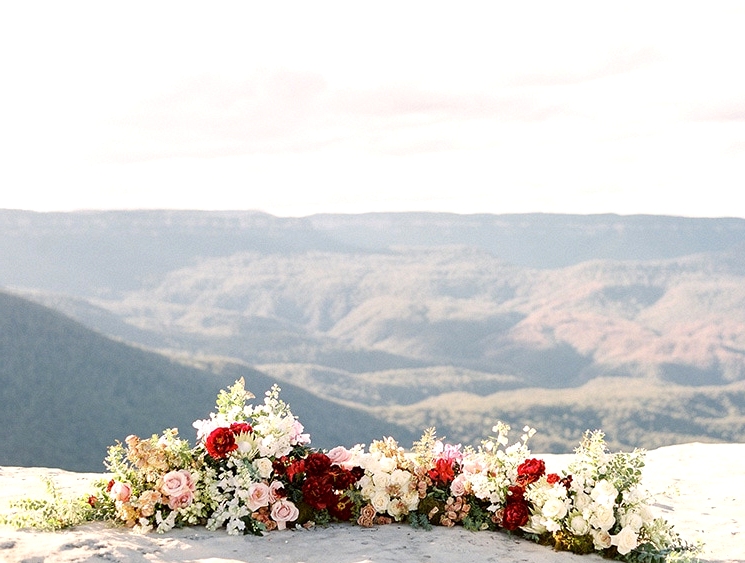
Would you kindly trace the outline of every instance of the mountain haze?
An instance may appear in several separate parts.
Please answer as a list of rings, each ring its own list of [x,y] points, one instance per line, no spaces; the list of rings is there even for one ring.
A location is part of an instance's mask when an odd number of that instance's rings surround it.
[[[0,424],[4,436],[0,443],[0,465],[50,466],[79,471],[101,471],[107,447],[131,434],[147,437],[168,428],[178,428],[182,437],[194,442],[193,420],[206,418],[213,412],[218,392],[242,376],[259,401],[275,381],[245,365],[217,360],[202,360],[202,369],[107,338],[54,311],[5,292],[0,292]],[[407,439],[413,437],[403,427],[382,422],[363,412],[318,398],[290,384],[283,384],[281,396],[310,431],[313,444],[320,447],[368,442],[384,433],[402,434]]]
[[[0,283],[17,293],[62,312],[102,334],[194,363],[200,358],[219,358],[199,364],[209,373],[226,374],[252,366],[273,381],[302,390],[292,405],[297,414],[312,397],[352,408],[355,416],[369,415],[399,426],[401,442],[434,424],[451,439],[472,443],[500,419],[520,427],[526,422],[539,429],[536,444],[546,451],[568,452],[587,428],[602,427],[616,447],[652,447],[684,441],[744,441],[742,384],[745,379],[745,220],[639,216],[388,214],[320,215],[290,220],[252,212],[93,212],[40,214],[0,210]],[[314,437],[320,432],[303,419]]]

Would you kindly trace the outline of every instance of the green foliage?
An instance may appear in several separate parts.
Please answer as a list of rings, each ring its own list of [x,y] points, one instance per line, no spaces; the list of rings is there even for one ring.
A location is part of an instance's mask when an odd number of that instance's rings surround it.
[[[469,498],[470,509],[468,514],[462,523],[465,529],[472,531],[481,531],[489,529],[494,529],[495,525],[491,519],[492,513],[485,509],[475,497]]]
[[[43,479],[49,498],[41,499],[23,499],[11,502],[11,513],[0,515],[0,523],[9,525],[21,529],[36,529],[44,531],[54,531],[76,526],[101,516],[94,507],[91,497],[64,497],[50,478]]]
[[[429,531],[433,529],[433,527],[428,518],[426,514],[418,512],[408,514],[408,522],[413,528],[417,529],[421,529]]]
[[[630,563],[700,563],[700,556],[701,547],[690,545],[683,543],[672,547],[660,549],[648,543],[641,545],[626,555],[617,554],[616,559]]]

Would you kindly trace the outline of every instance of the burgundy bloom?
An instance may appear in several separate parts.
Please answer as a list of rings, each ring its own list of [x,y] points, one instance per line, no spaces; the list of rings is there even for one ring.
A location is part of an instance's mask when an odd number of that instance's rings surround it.
[[[338,490],[344,490],[353,486],[359,479],[356,474],[349,470],[336,466],[332,466],[329,471],[329,472],[334,488]]]
[[[217,459],[225,457],[232,451],[236,450],[238,446],[237,446],[233,432],[228,428],[222,427],[218,427],[210,433],[205,443],[206,449],[211,456]]]
[[[324,510],[338,503],[338,497],[335,493],[332,482],[328,475],[321,475],[317,476],[308,476],[302,486],[303,498],[308,505],[317,510]]]
[[[326,473],[331,468],[332,462],[330,458],[325,454],[319,452],[315,452],[308,455],[305,460],[305,470],[308,475],[320,475]]]
[[[345,495],[340,497],[337,502],[329,507],[329,513],[335,518],[340,521],[344,521],[345,522],[351,520],[353,515],[352,508],[353,510],[353,503],[351,499]]]
[[[504,512],[502,522],[503,527],[508,530],[513,531],[527,524],[529,520],[529,509],[527,504],[521,497],[519,500],[513,501],[508,501],[504,508]]]
[[[525,491],[524,488],[518,485],[510,486],[508,489],[507,503],[519,501],[524,501],[524,495]]]
[[[561,484],[564,485],[567,490],[571,489],[572,481],[572,475],[570,474],[561,479]]]

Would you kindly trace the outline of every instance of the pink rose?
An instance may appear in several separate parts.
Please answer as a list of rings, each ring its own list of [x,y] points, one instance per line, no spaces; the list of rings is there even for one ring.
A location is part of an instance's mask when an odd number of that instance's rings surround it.
[[[464,474],[460,474],[451,482],[450,487],[451,494],[456,497],[463,497],[466,493],[466,479]]]
[[[130,485],[126,483],[120,482],[114,482],[110,489],[111,496],[117,501],[126,502],[130,499],[132,490]]]
[[[273,503],[271,511],[271,517],[277,524],[278,529],[282,530],[286,528],[286,523],[297,520],[299,516],[299,511],[295,504],[288,500],[283,499]]]
[[[270,503],[274,503],[283,498],[286,497],[286,493],[284,490],[284,484],[281,482],[276,480],[271,482],[269,486],[269,499]]]
[[[169,496],[168,505],[173,511],[180,508],[184,508],[188,506],[192,503],[193,499],[193,493],[189,490],[180,495]]]
[[[337,446],[330,450],[327,455],[331,460],[333,464],[342,466],[344,463],[349,461],[352,457],[352,453],[343,446]]]
[[[248,489],[248,493],[249,497],[247,503],[248,508],[253,512],[269,505],[270,497],[270,488],[264,483],[252,483]]]
[[[193,478],[191,474],[188,470],[183,469],[181,470],[172,471],[164,475],[161,479],[160,491],[168,497],[180,496],[188,492],[194,493],[195,486]]]

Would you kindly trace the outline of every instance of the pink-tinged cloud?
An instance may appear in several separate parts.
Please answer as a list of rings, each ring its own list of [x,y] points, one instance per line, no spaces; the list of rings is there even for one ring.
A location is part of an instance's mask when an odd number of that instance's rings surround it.
[[[106,145],[107,159],[124,162],[173,157],[209,157],[271,152],[316,150],[330,145],[362,148],[367,151],[389,154],[406,154],[454,149],[460,146],[459,140],[450,136],[444,129],[457,129],[459,123],[481,120],[534,122],[563,114],[566,110],[525,92],[486,93],[482,92],[457,94],[400,86],[389,86],[363,90],[331,90],[319,74],[283,71],[261,73],[241,82],[227,82],[217,77],[203,76],[183,83],[169,94],[140,103],[116,124],[121,135]]]
[[[520,86],[563,86],[574,85],[624,74],[644,68],[660,59],[659,53],[649,46],[630,50],[618,49],[611,52],[606,56],[597,59],[594,63],[588,64],[585,58],[580,59],[579,64],[571,60],[558,61],[552,67],[532,72],[518,73],[513,84]],[[592,46],[588,45],[587,49],[591,52]]]

